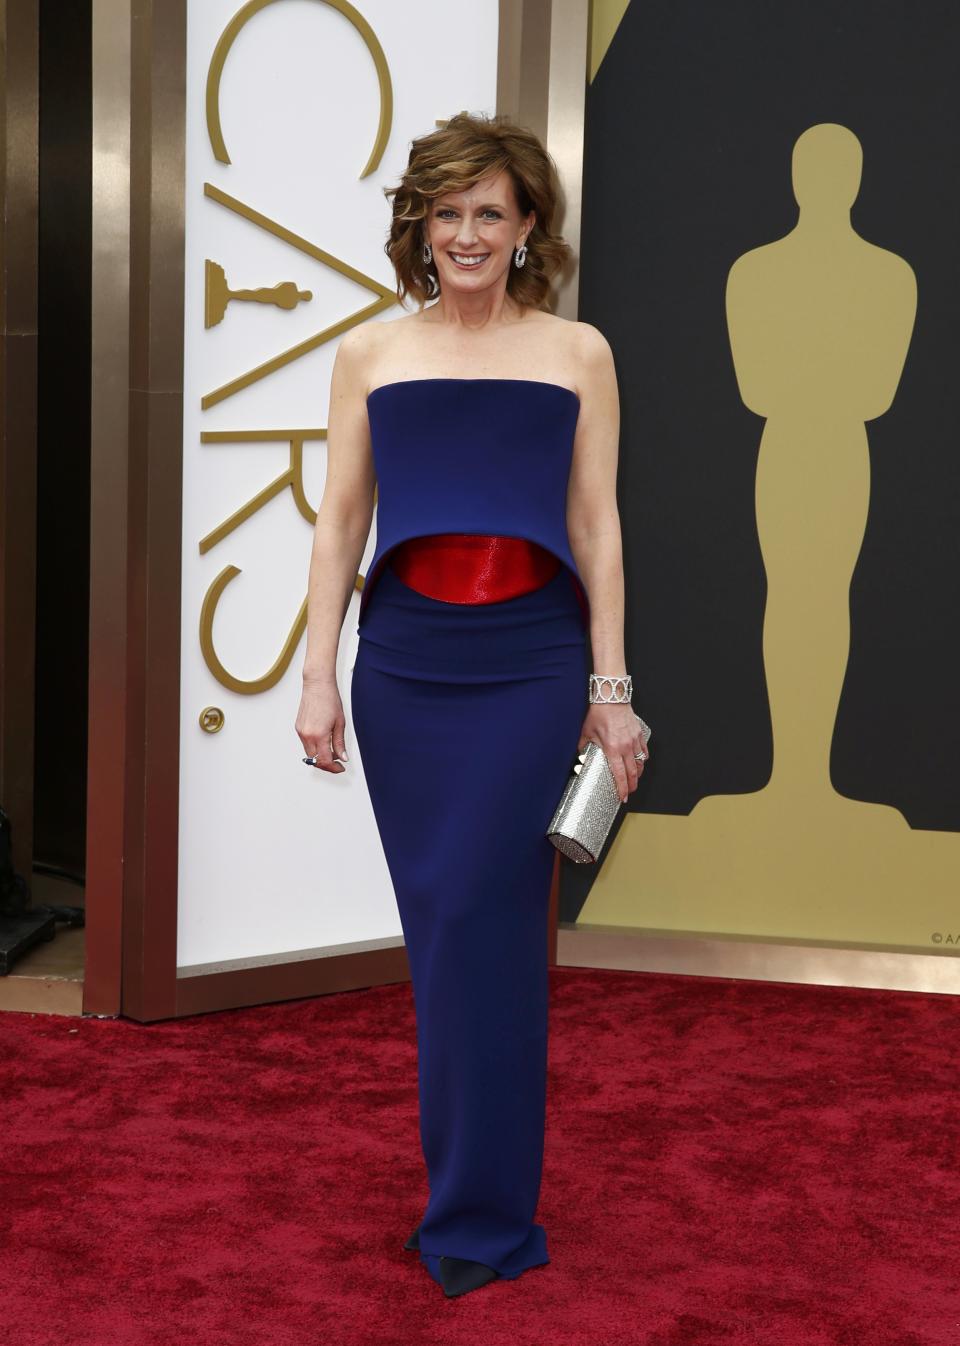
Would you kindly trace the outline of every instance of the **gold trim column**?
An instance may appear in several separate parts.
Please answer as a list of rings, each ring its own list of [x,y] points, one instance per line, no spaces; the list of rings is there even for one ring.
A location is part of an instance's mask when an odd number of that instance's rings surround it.
[[[87,867],[88,952],[83,1011],[156,1019],[176,1013],[179,767],[179,704],[186,0],[93,0],[93,201],[91,497],[91,593]]]
[[[86,948],[83,1011],[114,1015],[120,1010],[123,895],[125,734],[127,711],[127,540],[130,239],[130,0],[92,0],[92,241],[91,278],[91,494],[86,912]]]
[[[574,321],[578,317],[580,228],[590,0],[500,0],[497,110],[536,132],[557,164],[565,196],[565,211],[558,225],[575,253],[575,262],[557,283],[556,314]]]
[[[178,880],[184,315],[186,60],[186,0],[133,0],[131,59],[131,139],[129,521],[127,617],[129,713],[127,719],[124,909],[123,1012],[141,1019],[173,1016],[177,1010],[176,968]]]

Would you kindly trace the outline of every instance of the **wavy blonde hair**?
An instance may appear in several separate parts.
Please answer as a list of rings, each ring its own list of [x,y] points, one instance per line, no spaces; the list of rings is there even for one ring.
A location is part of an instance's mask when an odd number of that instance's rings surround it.
[[[499,114],[492,117],[460,111],[443,126],[412,141],[407,167],[399,183],[383,191],[392,201],[392,221],[385,249],[397,276],[397,296],[401,306],[409,295],[422,307],[440,292],[434,263],[423,262],[424,222],[432,201],[445,193],[463,191],[482,179],[508,171],[521,217],[535,210],[536,221],[526,240],[528,250],[523,268],[510,265],[506,291],[519,305],[543,308],[553,276],[572,258],[572,249],[554,229],[561,193],[556,164],[534,133]]]

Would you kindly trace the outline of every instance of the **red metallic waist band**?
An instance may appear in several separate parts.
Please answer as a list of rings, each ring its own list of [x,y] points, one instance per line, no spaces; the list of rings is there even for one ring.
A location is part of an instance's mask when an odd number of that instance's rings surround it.
[[[390,553],[390,566],[404,583],[426,596],[449,602],[467,604],[493,603],[521,595],[546,584],[558,571],[562,562],[551,552],[526,538],[492,535],[449,533],[416,537],[403,542]]]

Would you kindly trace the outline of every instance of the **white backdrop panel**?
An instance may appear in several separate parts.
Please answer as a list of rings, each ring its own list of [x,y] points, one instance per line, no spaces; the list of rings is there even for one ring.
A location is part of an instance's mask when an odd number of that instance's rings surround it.
[[[432,0],[372,0],[357,6],[384,48],[395,102],[387,147],[378,168],[365,179],[359,177],[374,145],[380,112],[378,79],[368,48],[348,18],[322,0],[275,0],[246,23],[229,50],[220,85],[220,120],[231,164],[217,162],[208,136],[205,107],[208,70],[218,39],[240,6],[236,0],[192,0],[188,7],[183,527],[178,966],[336,946],[402,935],[393,893],[368,797],[348,703],[359,595],[352,598],[339,646],[338,678],[347,718],[348,770],[338,777],[305,768],[295,728],[305,636],[279,683],[251,696],[227,689],[207,667],[200,645],[200,612],[208,587],[227,564],[241,568],[219,601],[213,631],[216,653],[233,676],[246,680],[262,677],[275,661],[305,597],[312,533],[287,489],[201,556],[199,541],[288,468],[286,443],[201,443],[201,432],[325,427],[335,340],[203,410],[203,397],[373,301],[374,294],[203,194],[208,183],[391,289],[395,278],[383,250],[390,207],[382,192],[405,168],[410,141],[461,109],[491,113],[496,105],[497,1],[481,0],[464,11]],[[260,289],[291,281],[314,296],[288,311],[266,303],[232,300],[220,324],[204,328],[204,259],[223,266],[229,289]],[[306,443],[304,475],[308,500],[316,509],[325,477],[326,442]],[[208,704],[224,711],[224,727],[214,735],[203,732],[197,718]],[[362,562],[364,570],[374,552],[375,524]],[[388,321],[401,313],[396,306],[375,321]]]

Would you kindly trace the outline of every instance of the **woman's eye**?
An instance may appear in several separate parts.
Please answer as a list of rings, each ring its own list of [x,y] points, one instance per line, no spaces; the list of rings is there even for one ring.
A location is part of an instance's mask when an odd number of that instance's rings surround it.
[[[502,218],[500,212],[492,209],[483,212],[485,215],[492,216],[496,219]],[[452,208],[442,208],[437,211],[438,216],[442,216],[455,213]]]

